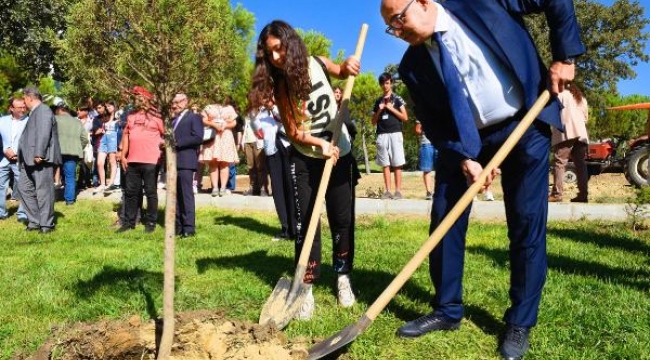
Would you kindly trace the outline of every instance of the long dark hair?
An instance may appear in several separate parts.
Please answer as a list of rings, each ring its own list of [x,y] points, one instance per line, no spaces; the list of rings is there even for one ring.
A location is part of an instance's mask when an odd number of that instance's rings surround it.
[[[568,88],[568,89],[573,96],[577,104],[579,104],[582,102],[583,98],[583,94],[579,88],[574,84],[570,84],[570,85]]]
[[[308,53],[305,44],[294,29],[286,22],[279,20],[274,20],[263,28],[258,38],[255,62],[255,68],[252,80],[252,88],[249,94],[249,103],[250,109],[257,109],[264,105],[265,99],[272,98],[277,91],[277,86],[282,80],[286,83],[288,95],[294,100],[308,100],[311,89],[311,81],[309,76]],[[270,35],[279,39],[282,47],[286,52],[286,60],[283,69],[279,69],[271,64],[266,51],[266,41]]]

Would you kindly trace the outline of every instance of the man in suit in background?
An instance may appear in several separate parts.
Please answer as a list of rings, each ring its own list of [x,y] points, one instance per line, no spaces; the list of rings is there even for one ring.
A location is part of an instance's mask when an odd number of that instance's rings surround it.
[[[195,196],[193,192],[193,174],[198,170],[198,151],[202,142],[204,129],[201,116],[200,115],[188,110],[188,98],[186,94],[182,93],[177,93],[173,99],[171,109],[174,116],[172,123],[174,135],[177,158],[177,187],[176,234],[182,237],[194,236],[196,231],[195,224]]]
[[[41,93],[35,87],[28,87],[23,90],[25,104],[30,111],[29,118],[20,140],[19,157],[20,178],[19,183],[19,192],[20,200],[26,211],[28,220],[26,231],[34,231],[38,230],[42,233],[47,233],[54,230],[54,168],[62,163],[56,120],[50,108],[42,103]]]
[[[484,167],[510,134],[550,81],[551,93],[558,94],[574,76],[574,58],[584,52],[572,0],[533,0],[524,2],[515,0],[449,0],[440,4],[427,0],[382,0],[381,14],[388,27],[385,31],[411,44],[399,66],[400,77],[408,89],[415,106],[416,117],[420,120],[427,136],[439,151],[439,165],[436,171],[434,202],[432,207],[430,231],[434,229],[458,201],[471,183],[477,180]],[[543,110],[501,166],[510,248],[510,307],[505,313],[506,332],[498,350],[504,359],[521,359],[529,348],[529,331],[537,322],[538,309],[547,272],[546,233],[548,186],[548,157],[550,145],[550,124],[562,129],[558,101],[554,98]],[[430,273],[435,289],[432,313],[407,323],[398,330],[403,337],[417,337],[432,331],[458,329],[463,315],[462,284],[466,233],[470,209],[468,207],[430,255]],[[553,60],[548,71],[539,56],[532,40],[523,25],[522,15],[544,11],[550,30]],[[496,174],[491,174],[483,186],[488,187]]]
[[[0,152],[0,220],[6,219],[9,215],[6,209],[6,191],[10,183],[10,177],[13,173],[14,181],[14,191],[18,188],[17,184],[19,180],[20,176],[18,165],[18,155],[20,138],[27,122],[27,117],[25,116],[26,106],[22,97],[13,97],[9,99],[9,115],[0,118],[0,142],[2,145],[2,152]],[[21,203],[16,214],[19,222],[27,223],[27,216]],[[16,193],[12,193],[12,198],[18,198],[16,190]]]

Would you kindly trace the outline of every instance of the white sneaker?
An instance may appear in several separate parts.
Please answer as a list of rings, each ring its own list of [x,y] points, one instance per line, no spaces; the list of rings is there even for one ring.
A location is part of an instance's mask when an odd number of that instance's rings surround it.
[[[231,195],[231,190],[227,189],[222,189],[221,192],[221,196],[227,196]]]
[[[350,278],[348,274],[338,275],[337,286],[337,290],[338,300],[341,306],[345,308],[351,307],[355,302],[355,296],[351,287]]]
[[[305,299],[298,312],[294,317],[297,320],[311,320],[315,307],[315,302],[312,290],[312,285],[309,285],[308,293]]]
[[[100,185],[93,190],[93,196],[94,194],[103,193],[105,189],[105,186],[104,185]]]
[[[492,191],[487,191],[484,196],[485,201],[494,201],[495,199],[493,194]]]

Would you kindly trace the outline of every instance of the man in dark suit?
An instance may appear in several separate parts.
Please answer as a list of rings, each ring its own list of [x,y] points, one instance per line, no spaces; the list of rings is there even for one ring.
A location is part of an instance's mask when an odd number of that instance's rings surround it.
[[[19,183],[19,197],[26,211],[28,220],[27,231],[38,230],[42,233],[51,232],[54,228],[54,167],[62,163],[56,120],[50,108],[42,103],[41,93],[35,88],[29,87],[22,90],[26,106],[30,111],[29,118],[20,140],[19,157],[20,176]]]
[[[196,231],[195,224],[195,199],[193,191],[193,176],[198,168],[198,151],[202,142],[204,129],[201,116],[193,112],[188,110],[188,97],[183,93],[177,93],[172,101],[172,112],[174,116],[172,123],[174,133],[175,145],[177,157],[177,198],[176,221],[176,232],[178,236],[185,237],[194,236]]]
[[[572,0],[475,0],[471,1],[449,0],[440,4],[427,0],[382,0],[381,13],[388,27],[385,31],[411,44],[399,65],[399,74],[408,89],[415,106],[415,113],[430,140],[439,151],[439,165],[436,170],[434,203],[432,208],[430,232],[435,228],[468,188],[535,101],[548,82],[552,93],[557,94],[574,75],[574,58],[584,52]],[[504,315],[506,330],[498,351],[504,359],[521,359],[529,347],[528,339],[530,328],[536,325],[539,304],[547,270],[546,245],[546,231],[548,184],[548,156],[550,144],[550,125],[561,128],[558,103],[554,98],[543,110],[501,166],[510,248],[511,279],[510,292],[511,305]],[[456,330],[460,325],[463,314],[462,286],[465,240],[469,214],[468,208],[430,254],[430,273],[435,289],[432,313],[407,323],[398,330],[403,337],[416,337],[435,330]],[[553,59],[548,72],[523,24],[522,15],[533,12],[545,12],[550,30]],[[486,180],[485,188],[490,184],[495,174]]]

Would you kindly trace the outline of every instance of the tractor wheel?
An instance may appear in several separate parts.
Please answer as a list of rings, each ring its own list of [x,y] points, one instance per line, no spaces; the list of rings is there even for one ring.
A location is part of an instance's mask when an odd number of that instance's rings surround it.
[[[650,152],[650,147],[646,146],[635,149],[628,155],[625,167],[625,171],[626,177],[631,184],[639,188],[644,185],[648,185],[648,160]]]
[[[577,182],[577,175],[575,165],[572,164],[574,163],[570,163],[565,166],[565,169],[563,182],[567,184],[573,184]]]

